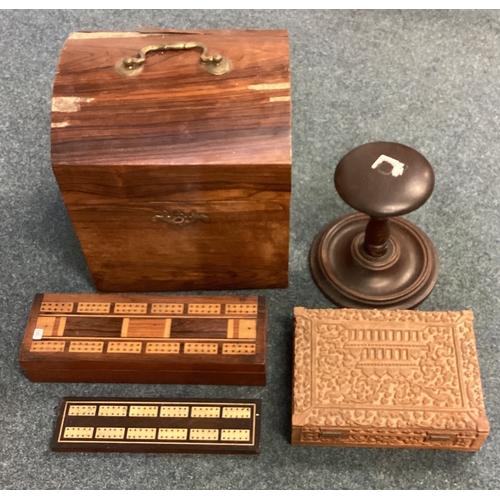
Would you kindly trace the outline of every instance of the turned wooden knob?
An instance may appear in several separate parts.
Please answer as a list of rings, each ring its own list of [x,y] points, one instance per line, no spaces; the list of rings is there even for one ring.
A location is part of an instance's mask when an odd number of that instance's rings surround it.
[[[434,173],[430,164],[420,153],[405,145],[387,142],[377,142],[363,145],[353,150],[341,159],[336,169],[334,177],[336,189],[345,202],[361,213],[344,216],[327,225],[316,237],[311,248],[310,261],[312,275],[320,290],[333,302],[343,307],[390,308],[408,309],[416,306],[428,296],[436,283],[439,265],[437,253],[431,241],[420,229],[399,216],[416,210],[431,196],[434,186]]]

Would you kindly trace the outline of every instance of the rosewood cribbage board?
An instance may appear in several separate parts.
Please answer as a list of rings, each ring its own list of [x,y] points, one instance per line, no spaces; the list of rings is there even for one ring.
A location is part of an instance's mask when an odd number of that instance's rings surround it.
[[[194,290],[256,289],[288,286],[289,217],[291,186],[291,119],[289,46],[287,31],[224,30],[218,31],[187,31],[158,29],[139,32],[79,32],[71,34],[63,46],[54,80],[51,123],[51,160],[54,173],[97,289],[106,292],[152,292]],[[219,53],[231,61],[232,69],[226,74],[212,75],[200,63],[200,49],[149,52],[140,74],[125,77],[114,69],[118,61],[137,56],[142,47],[193,42],[206,44],[210,56]]]
[[[448,312],[386,311],[346,309],[310,310],[298,306],[295,310],[295,339],[292,430],[292,445],[391,447],[477,451],[488,435],[489,425],[485,411],[474,335],[472,311]]]
[[[37,294],[34,300],[19,358],[20,363],[29,379],[36,382],[107,382],[245,385],[265,385],[266,336],[267,314],[265,298],[253,296],[178,296]]]
[[[233,453],[256,454],[260,453],[261,400],[156,399],[132,398],[62,398],[59,407],[59,413],[53,436],[51,447],[53,451],[75,452],[80,451],[127,452],[215,453]]]

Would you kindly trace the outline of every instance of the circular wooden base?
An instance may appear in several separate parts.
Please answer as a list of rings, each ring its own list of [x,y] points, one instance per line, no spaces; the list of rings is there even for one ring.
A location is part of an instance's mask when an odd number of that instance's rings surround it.
[[[327,225],[314,239],[310,253],[310,267],[315,283],[326,297],[340,307],[359,308],[409,309],[417,306],[430,294],[436,283],[439,269],[438,255],[432,242],[421,230],[405,219],[398,217],[391,218],[389,223],[391,233],[387,252],[383,257],[375,258],[369,256],[363,249],[364,231],[370,218],[364,214],[356,213],[339,218]]]

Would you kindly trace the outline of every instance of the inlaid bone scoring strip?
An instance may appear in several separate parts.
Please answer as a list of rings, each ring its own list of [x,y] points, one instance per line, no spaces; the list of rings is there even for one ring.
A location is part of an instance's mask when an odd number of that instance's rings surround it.
[[[258,304],[226,304],[225,309],[225,314],[250,314],[255,315],[258,311]]]
[[[95,302],[43,301],[40,306],[40,312],[49,314],[60,313],[71,313],[75,312],[79,314],[96,315],[108,314],[111,316],[115,314],[139,314],[146,315],[149,311],[151,314],[174,315],[219,315],[224,314],[234,316],[238,315],[246,317],[251,316],[256,316],[258,313],[258,303],[244,303],[240,304],[228,303],[170,303],[106,302]]]
[[[36,341],[31,344],[30,351],[33,352],[63,352],[65,348],[66,342],[62,341]]]
[[[230,418],[247,419],[252,417],[252,406],[211,406],[207,405],[197,406],[148,405],[143,404],[133,405],[112,405],[104,404],[99,406],[98,417],[151,417],[204,418]],[[92,405],[70,404],[68,407],[68,416],[92,416],[96,415],[97,405]]]
[[[64,313],[71,313],[73,310],[73,306],[74,306],[73,302],[42,302],[40,308],[40,312],[55,313],[61,312]]]
[[[68,414],[70,416],[94,416],[96,413],[97,406],[95,405],[72,405],[69,407]]]
[[[251,355],[255,354],[256,350],[256,344],[228,344],[224,343],[223,346],[222,353],[226,355]]]
[[[110,303],[103,303],[83,302],[79,302],[77,309],[77,313],[109,313],[111,305]]]
[[[221,314],[221,304],[189,304],[188,309],[188,314]]]
[[[148,303],[115,303],[114,308],[114,313],[119,314],[146,314]]]
[[[211,342],[188,342],[158,341],[154,342],[121,340],[111,341],[86,341],[72,340],[76,337],[70,337],[68,352],[75,353],[134,354],[158,355],[179,354],[200,354],[209,356],[216,355],[243,355],[248,356],[256,354],[257,348],[255,343],[245,343],[239,342],[229,343],[218,340]],[[66,342],[57,337],[49,338],[43,336],[43,340],[34,338],[29,348],[30,352],[65,352]]]
[[[69,347],[69,352],[102,352],[104,343],[100,342],[72,341]]]
[[[255,400],[239,402],[168,401],[164,400],[105,401],[94,398],[73,400],[63,398],[60,408],[61,412],[52,445],[53,451],[72,451],[71,445],[75,451],[139,451],[138,447],[149,445],[153,446],[152,451],[179,451],[195,452],[206,447],[208,452],[222,451],[248,453],[257,453],[259,448],[260,428],[260,401]]]
[[[151,313],[156,314],[183,314],[184,310],[184,304],[152,304]]]

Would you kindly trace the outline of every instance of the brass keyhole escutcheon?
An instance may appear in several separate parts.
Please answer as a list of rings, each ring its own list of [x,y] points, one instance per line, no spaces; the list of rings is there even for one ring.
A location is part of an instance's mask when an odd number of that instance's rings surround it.
[[[162,215],[154,215],[151,219],[152,222],[157,222],[159,221],[178,226],[179,227],[184,227],[199,221],[207,223],[210,222],[210,218],[208,215],[199,213],[195,210],[192,210],[188,213],[181,210],[176,210],[171,213],[167,210],[164,210]]]

